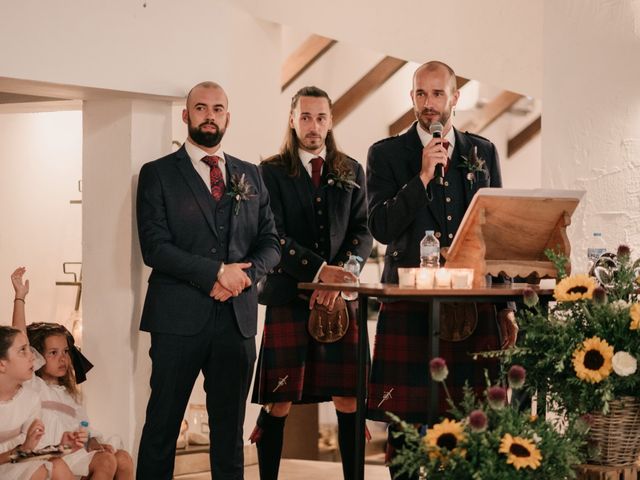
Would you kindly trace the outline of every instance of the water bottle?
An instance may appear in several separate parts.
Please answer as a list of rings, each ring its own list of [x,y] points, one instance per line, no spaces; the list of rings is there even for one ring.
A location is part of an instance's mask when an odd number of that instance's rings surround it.
[[[82,422],[81,420],[78,430],[80,432],[87,432],[87,439],[84,445],[85,450],[89,451],[89,444],[90,436],[88,432],[89,421],[83,420]]]
[[[440,260],[440,246],[439,241],[435,236],[433,230],[427,230],[424,237],[420,243],[420,268],[439,268]]]
[[[602,254],[606,252],[606,248],[604,240],[601,232],[594,232],[588,248],[587,249],[587,254],[589,265],[588,271],[590,271]]]
[[[347,272],[352,273],[356,278],[355,284],[359,283],[358,279],[360,272],[360,264],[359,261],[363,260],[359,257],[354,255],[350,255],[348,260],[344,265],[343,269]],[[342,298],[346,300],[355,300],[358,296],[358,292],[341,292]]]

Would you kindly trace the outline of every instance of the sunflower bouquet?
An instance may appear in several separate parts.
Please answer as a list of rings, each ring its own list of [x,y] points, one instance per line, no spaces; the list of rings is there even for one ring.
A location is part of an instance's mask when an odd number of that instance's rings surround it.
[[[554,291],[555,304],[542,309],[534,290],[525,290],[524,301],[529,308],[520,313],[519,322],[522,334],[517,347],[505,353],[507,360],[523,365],[529,374],[528,388],[530,392],[546,392],[546,396],[560,412],[609,414],[612,400],[627,396],[640,397],[640,377],[637,366],[640,355],[640,304],[638,294],[638,277],[640,262],[632,262],[629,247],[620,246],[616,254],[604,254],[592,269],[593,276],[585,274],[566,276],[559,267],[559,281]],[[567,258],[550,254],[551,259],[561,267]]]
[[[394,435],[404,437],[403,447],[398,451],[392,462],[398,469],[397,475],[407,474],[413,478],[417,473],[419,478],[433,480],[473,480],[556,479],[575,478],[574,466],[583,460],[581,450],[584,440],[585,426],[580,420],[565,420],[560,434],[560,428],[519,408],[518,404],[509,404],[506,385],[488,386],[483,400],[478,399],[471,388],[466,388],[464,397],[459,406],[454,405],[448,393],[451,415],[427,429],[424,435],[415,427],[390,414],[398,430]],[[521,366],[513,365],[507,375],[509,388],[513,391],[524,388],[526,372]],[[442,358],[431,360],[431,375],[434,380],[441,382],[446,391],[447,366]]]

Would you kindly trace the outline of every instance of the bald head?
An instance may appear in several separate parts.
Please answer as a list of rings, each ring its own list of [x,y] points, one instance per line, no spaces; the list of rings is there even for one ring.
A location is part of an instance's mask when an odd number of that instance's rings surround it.
[[[209,89],[219,90],[222,93],[226,103],[225,107],[228,107],[228,98],[222,86],[215,82],[211,81],[206,81],[199,83],[193,87],[189,92],[187,96],[186,103],[186,108],[188,109],[194,93],[198,91]]]
[[[452,68],[443,62],[437,61],[430,61],[419,66],[414,73],[413,78],[413,85],[415,90],[416,78],[433,73],[439,73],[443,71],[447,72],[449,78],[448,83],[450,90],[450,94],[454,93],[457,89],[457,84],[456,75]]]

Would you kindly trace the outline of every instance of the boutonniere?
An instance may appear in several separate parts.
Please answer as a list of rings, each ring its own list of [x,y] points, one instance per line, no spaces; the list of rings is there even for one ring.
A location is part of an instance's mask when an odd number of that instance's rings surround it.
[[[360,189],[360,187],[355,180],[356,177],[354,172],[351,170],[346,171],[336,172],[334,171],[329,173],[327,183],[328,186],[334,186],[338,188],[343,190],[348,191],[354,188]]]
[[[240,207],[242,201],[246,201],[255,195],[252,191],[253,187],[246,179],[246,175],[243,173],[240,177],[237,173],[232,175],[230,189],[226,194],[230,196],[235,200],[234,213],[237,217]]]
[[[460,156],[463,160],[462,164],[459,167],[467,169],[466,178],[469,182],[471,189],[474,183],[477,179],[477,173],[482,172],[488,176],[488,172],[487,168],[486,161],[478,156],[477,151],[477,146],[473,146],[469,152],[468,156]]]

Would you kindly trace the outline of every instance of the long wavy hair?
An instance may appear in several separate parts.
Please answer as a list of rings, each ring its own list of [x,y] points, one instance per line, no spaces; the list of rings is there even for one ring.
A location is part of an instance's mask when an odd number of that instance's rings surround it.
[[[74,346],[72,334],[63,326],[55,323],[42,323],[33,323],[27,326],[27,334],[31,345],[44,357],[45,355],[45,345],[46,339],[52,336],[60,336],[64,338],[70,351]],[[79,391],[76,383],[73,363],[69,354],[69,363],[66,374],[62,377],[58,378],[59,385],[63,386],[72,397],[78,402],[79,396]],[[41,378],[45,367],[45,365],[35,372]]]
[[[268,162],[284,166],[290,175],[294,177],[300,174],[300,163],[298,152],[300,145],[295,129],[288,126],[279,154],[275,155],[264,160],[265,163]],[[347,160],[347,156],[338,149],[333,133],[333,130],[329,130],[325,139],[326,153],[326,161],[329,172],[333,172],[341,176],[347,174],[351,168]],[[298,105],[300,97],[308,97],[323,98],[327,99],[330,109],[332,109],[332,102],[326,91],[314,86],[307,86],[302,88],[292,97],[290,109],[290,116]]]

